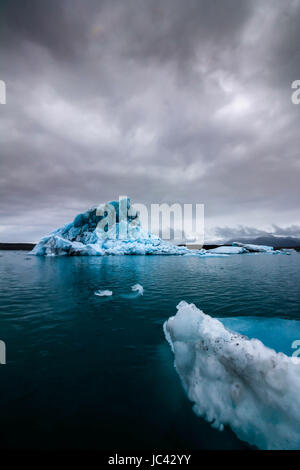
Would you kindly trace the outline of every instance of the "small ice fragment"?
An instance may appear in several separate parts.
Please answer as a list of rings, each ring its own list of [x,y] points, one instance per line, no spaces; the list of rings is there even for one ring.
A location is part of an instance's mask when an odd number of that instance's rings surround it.
[[[113,291],[107,290],[99,290],[94,293],[97,296],[101,296],[99,297],[106,296],[111,296],[113,293]]]
[[[136,284],[131,287],[132,291],[137,292],[141,295],[143,295],[143,290],[144,292],[143,286],[139,284]]]

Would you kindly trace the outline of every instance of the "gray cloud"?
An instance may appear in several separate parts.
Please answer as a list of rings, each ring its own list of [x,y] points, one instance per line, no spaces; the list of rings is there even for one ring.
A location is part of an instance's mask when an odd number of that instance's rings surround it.
[[[299,1],[259,0],[226,0],[222,1],[200,0],[142,0],[103,1],[89,0],[54,0],[50,2],[38,0],[3,0],[0,4],[0,45],[1,63],[0,78],[7,84],[7,105],[0,105],[0,241],[33,241],[57,226],[72,219],[76,213],[96,203],[128,194],[137,202],[196,202],[205,204],[207,232],[213,234],[216,227],[256,226],[258,231],[272,231],[277,226],[293,235],[293,226],[298,226],[300,190],[299,131],[300,107],[291,103],[291,82],[300,78]]]
[[[293,225],[285,228],[273,225],[272,229],[268,230],[263,230],[253,227],[244,226],[230,227],[215,227],[215,234],[218,239],[227,240],[238,238],[236,239],[245,238],[252,238],[264,236],[279,236],[300,237],[300,225]]]

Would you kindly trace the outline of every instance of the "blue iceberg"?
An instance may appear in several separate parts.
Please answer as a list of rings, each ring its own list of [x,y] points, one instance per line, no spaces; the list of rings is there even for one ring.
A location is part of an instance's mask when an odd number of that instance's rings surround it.
[[[41,239],[39,243],[33,248],[32,254],[40,256],[54,256],[61,255],[76,256],[129,255],[183,255],[191,253],[192,251],[183,246],[177,246],[145,231],[142,227],[140,222],[139,213],[132,208],[130,204],[130,199],[126,198],[126,204],[125,208],[120,206],[121,202],[114,201],[93,207],[89,210],[76,216],[73,221],[54,231],[49,235]],[[194,250],[197,255],[205,255],[205,250]],[[125,217],[122,217],[122,211],[125,212]],[[108,209],[114,209],[111,213]]]

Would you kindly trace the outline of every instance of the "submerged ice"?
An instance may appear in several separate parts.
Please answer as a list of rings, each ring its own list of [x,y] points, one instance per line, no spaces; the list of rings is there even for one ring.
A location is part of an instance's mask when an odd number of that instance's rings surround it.
[[[178,312],[164,324],[165,335],[174,353],[175,366],[188,397],[194,404],[193,408],[196,414],[211,422],[212,426],[222,430],[225,424],[230,426],[239,438],[262,449],[300,449],[300,360],[296,357],[289,357],[289,342],[299,336],[300,330],[299,322],[280,319],[276,329],[281,328],[281,335],[285,337],[285,342],[279,337],[279,345],[276,333],[270,335],[269,328],[271,319],[266,320],[267,326],[262,319],[250,318],[216,319],[205,314],[193,305],[183,301],[177,306]],[[252,339],[230,329],[248,333]],[[266,339],[271,347],[267,347],[262,341]]]

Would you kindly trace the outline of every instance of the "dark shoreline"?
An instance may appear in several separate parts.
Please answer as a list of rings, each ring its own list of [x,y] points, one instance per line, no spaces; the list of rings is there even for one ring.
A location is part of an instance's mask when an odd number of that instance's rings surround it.
[[[18,250],[31,251],[35,246],[35,244],[31,243],[0,243],[0,250]]]

